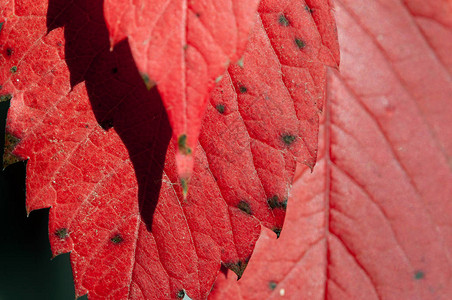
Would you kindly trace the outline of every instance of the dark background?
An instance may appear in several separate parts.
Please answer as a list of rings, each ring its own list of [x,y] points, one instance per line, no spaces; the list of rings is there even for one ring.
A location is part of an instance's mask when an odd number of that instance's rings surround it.
[[[25,162],[19,162],[8,167],[0,172],[0,296],[0,300],[44,299],[73,300],[75,296],[72,273],[68,254],[63,254],[51,259],[52,255],[48,237],[48,209],[34,211],[27,217],[25,207]],[[0,157],[3,158],[4,136],[4,131],[6,116],[9,105],[9,102],[0,102]],[[87,299],[86,296],[78,299]]]

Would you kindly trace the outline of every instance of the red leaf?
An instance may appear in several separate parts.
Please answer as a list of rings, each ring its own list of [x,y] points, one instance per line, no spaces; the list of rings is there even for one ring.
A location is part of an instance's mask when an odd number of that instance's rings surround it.
[[[27,160],[27,211],[51,206],[49,221],[50,242],[54,255],[70,251],[77,296],[89,292],[90,299],[121,298],[165,299],[178,297],[186,292],[192,299],[204,299],[209,292],[222,263],[240,276],[245,269],[263,224],[279,234],[283,223],[288,195],[297,159],[312,167],[315,161],[319,111],[324,97],[325,69],[323,63],[336,64],[337,43],[325,41],[335,29],[331,19],[313,18],[317,13],[331,18],[330,5],[316,5],[314,11],[288,3],[263,1],[250,44],[242,62],[229,68],[210,98],[197,150],[190,191],[186,200],[176,171],[175,144],[169,144],[172,133],[164,107],[156,89],[147,90],[136,67],[127,41],[120,42],[111,50],[100,2],[85,1],[69,4],[54,0],[46,7],[18,1],[5,3],[0,10],[5,21],[1,34],[1,61],[0,78],[3,96],[13,96],[7,124],[9,133],[21,140],[14,150],[15,155]]]
[[[352,1],[337,1],[336,11],[341,49],[341,74],[330,72],[324,124],[320,134],[319,161],[312,175],[305,167],[300,166],[288,208],[285,228],[277,242],[266,230],[261,236],[243,278],[237,282],[234,276],[220,275],[209,299],[274,299],[283,296],[287,299],[452,299],[451,225],[452,205],[451,130],[452,96],[450,53],[452,46],[452,18],[450,2],[437,0],[430,6],[424,2],[411,0],[404,3],[390,1],[386,3],[368,2],[361,6]]]
[[[244,52],[249,33],[254,21],[258,0],[186,1],[152,1],[144,0],[132,2],[125,0],[106,0],[105,5],[105,16],[109,28],[111,44],[115,44],[127,37],[139,71],[145,76],[147,81],[155,82],[162,97],[173,131],[173,142],[178,145],[176,159],[180,176],[185,179],[190,175],[193,167],[193,159],[192,152],[196,147],[198,136],[210,91],[231,62],[236,62]]]

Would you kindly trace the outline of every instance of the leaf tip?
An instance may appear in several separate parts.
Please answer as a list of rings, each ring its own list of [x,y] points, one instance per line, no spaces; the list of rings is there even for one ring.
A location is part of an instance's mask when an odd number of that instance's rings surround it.
[[[150,79],[149,75],[145,73],[142,73],[141,76],[146,87],[148,91],[152,89],[152,88],[156,86],[156,82],[154,80]]]
[[[188,138],[186,134],[181,134],[177,140],[177,145],[178,153],[176,153],[176,161],[177,169],[182,187],[184,192],[184,199],[186,198],[186,194],[188,190],[188,182],[192,172],[193,168],[193,161],[192,148],[188,146]],[[185,184],[185,189],[184,187]]]
[[[239,280],[242,276],[248,264],[249,259],[248,259],[244,261],[239,261],[235,263],[224,263],[225,267],[226,267],[232,271],[237,275],[237,280]]]
[[[184,177],[180,178],[180,182],[182,190],[184,201],[187,198],[189,182],[189,179],[187,178],[182,178]]]
[[[188,192],[189,180],[191,176],[193,168],[193,164],[194,164],[192,155],[187,155],[180,152],[182,151],[178,151],[178,153],[176,153],[176,165],[177,171],[179,175],[179,182],[182,188],[183,194],[184,194],[184,198],[185,200]]]
[[[237,64],[240,68],[244,68],[244,59],[242,56],[237,62]]]
[[[114,37],[112,36],[110,36],[109,43],[110,41],[110,46],[109,51],[112,52],[114,51],[115,41]]]
[[[277,238],[277,240],[280,236],[282,229],[283,228],[273,228],[272,231],[276,234]]]

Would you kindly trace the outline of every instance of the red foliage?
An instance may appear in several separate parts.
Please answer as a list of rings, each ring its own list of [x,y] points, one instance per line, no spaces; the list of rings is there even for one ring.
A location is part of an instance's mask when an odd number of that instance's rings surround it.
[[[341,73],[331,72],[329,76],[328,95],[319,142],[319,160],[312,175],[306,167],[300,166],[289,201],[286,222],[281,238],[277,240],[265,230],[256,245],[256,249],[241,280],[237,282],[233,274],[221,275],[208,299],[452,299],[452,234],[452,173],[451,169],[452,145],[451,115],[452,111],[451,59],[452,39],[452,8],[449,1],[434,1],[427,4],[423,1],[408,1],[366,2],[363,6],[351,1],[337,1],[336,12],[341,50]]]
[[[169,109],[156,89],[147,89],[132,56],[127,40],[120,41],[112,50],[101,1],[76,1],[51,0],[47,1],[5,1],[0,8],[3,25],[0,35],[0,79],[2,98],[13,98],[7,124],[9,134],[19,139],[13,154],[27,160],[27,211],[50,206],[49,237],[53,253],[70,252],[77,295],[89,293],[90,299],[121,298],[165,299],[178,297],[186,293],[193,299],[204,299],[209,292],[222,263],[240,276],[245,269],[263,224],[279,234],[283,224],[287,200],[297,159],[312,167],[315,162],[319,112],[324,99],[325,64],[336,65],[339,58],[330,4],[325,1],[308,1],[310,6],[289,1],[262,1],[254,30],[242,60],[228,69],[211,95],[197,148],[193,155],[195,163],[188,196],[184,198],[185,182],[180,182],[175,160],[176,144],[170,142],[173,133],[166,113]]]
[[[107,0],[104,5],[107,25],[109,29],[111,43],[115,44],[127,38],[138,69],[150,86],[156,84],[167,112],[173,132],[173,141],[176,146],[176,163],[180,177],[186,180],[193,170],[193,153],[196,149],[200,128],[211,90],[230,64],[237,62],[243,53],[254,21],[258,0],[187,1],[151,1],[143,0],[131,2],[126,0]]]

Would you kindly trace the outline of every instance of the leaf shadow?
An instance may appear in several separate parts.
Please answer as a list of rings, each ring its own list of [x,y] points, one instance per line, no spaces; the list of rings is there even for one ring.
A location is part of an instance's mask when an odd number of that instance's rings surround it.
[[[47,15],[47,26],[48,32],[60,27],[64,27],[65,45],[65,59],[70,72],[70,82],[72,88],[81,82],[85,83],[92,109],[99,124],[106,130],[113,127],[126,147],[133,165],[138,184],[138,198],[141,217],[146,224],[149,231],[152,231],[153,216],[159,196],[165,159],[172,133],[168,118],[160,96],[156,88],[148,90],[139,73],[132,56],[127,40],[122,41],[110,49],[110,42],[103,12],[103,1],[81,0],[50,0]]]

